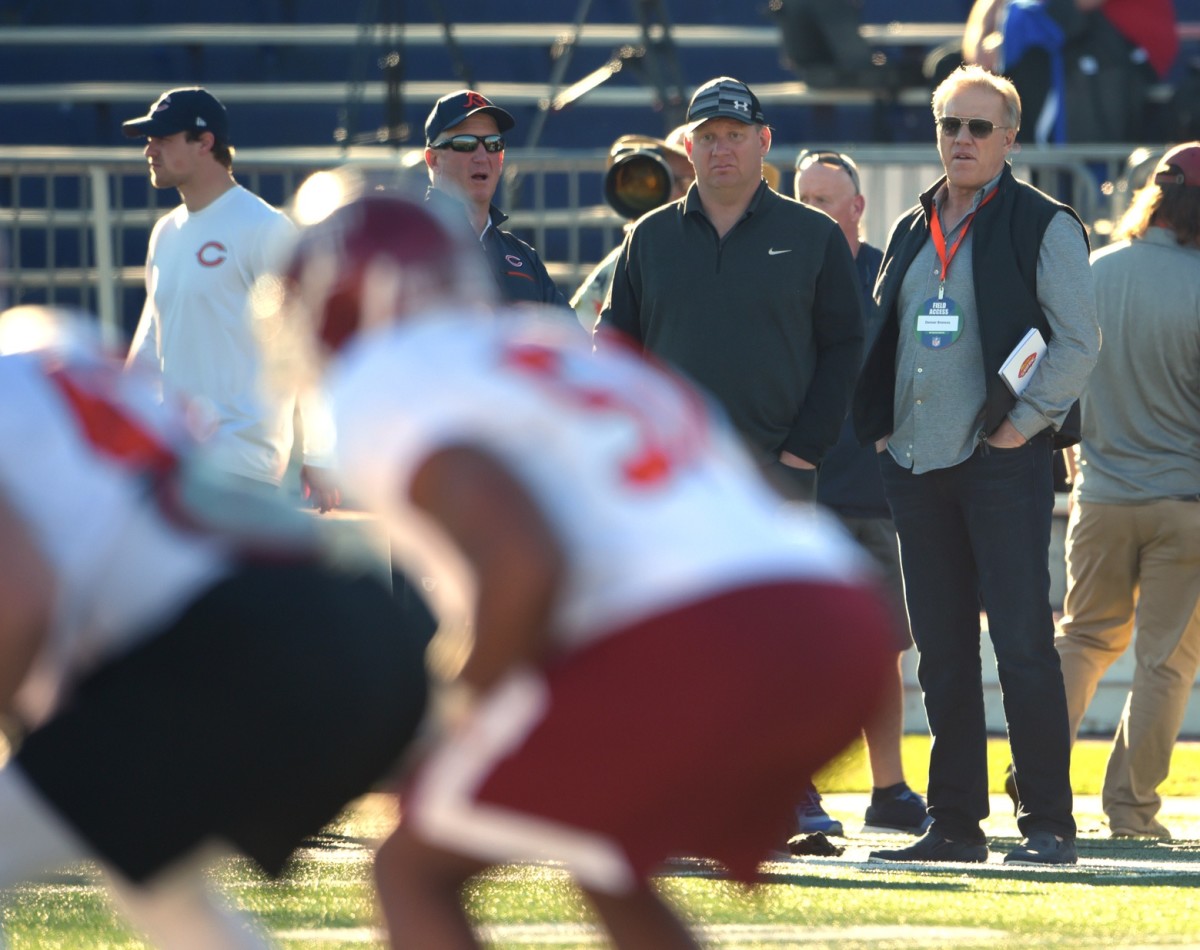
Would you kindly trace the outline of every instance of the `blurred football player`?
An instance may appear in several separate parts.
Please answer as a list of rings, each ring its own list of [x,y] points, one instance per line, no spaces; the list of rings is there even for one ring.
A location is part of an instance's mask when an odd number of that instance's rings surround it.
[[[265,946],[255,929],[208,898],[202,870],[222,854],[240,851],[270,875],[280,875],[295,847],[391,770],[411,738],[425,705],[425,678],[421,642],[403,629],[387,592],[358,561],[337,568],[323,559],[312,519],[271,499],[232,491],[206,472],[182,416],[158,402],[151,380],[126,372],[40,307],[9,310],[0,321],[0,712],[22,725],[15,754],[0,771],[0,888],[90,858],[104,868],[118,905],[155,946],[202,949]]]
[[[558,861],[581,886],[617,946],[694,947],[692,936],[647,881],[673,855],[719,859],[737,879],[750,880],[790,822],[793,803],[814,772],[846,746],[867,717],[888,656],[885,612],[854,546],[822,515],[807,506],[790,520],[733,435],[696,390],[629,351],[592,355],[588,341],[557,321],[481,308],[478,253],[417,198],[376,193],[352,200],[303,232],[289,269],[291,320],[309,321],[327,354],[337,353],[327,378],[337,434],[337,467],[348,496],[379,514],[438,584],[433,595],[444,624],[467,620],[474,636],[457,676],[434,700],[445,731],[403,787],[402,823],[379,850],[375,874],[394,947],[473,947],[474,935],[460,902],[463,883],[490,865],[530,861]],[[803,668],[821,673],[797,682]]]

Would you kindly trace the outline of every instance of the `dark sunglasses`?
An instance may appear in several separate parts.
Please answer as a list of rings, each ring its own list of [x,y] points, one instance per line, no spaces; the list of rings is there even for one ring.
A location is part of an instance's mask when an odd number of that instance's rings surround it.
[[[502,135],[496,134],[481,136],[466,134],[457,134],[448,139],[430,146],[434,149],[442,150],[447,149],[462,153],[473,153],[479,144],[482,144],[485,151],[491,153],[503,152],[505,148],[505,141]]]
[[[824,150],[805,150],[801,151],[797,158],[795,168],[797,172],[802,172],[814,164],[818,163],[843,169],[848,174],[852,181],[856,195],[862,192],[858,170],[851,160],[837,152]]]
[[[950,136],[956,136],[965,122],[972,139],[984,139],[990,136],[995,129],[1007,129],[1007,126],[997,126],[989,120],[978,118],[965,119],[953,116],[944,116],[937,119],[938,128],[943,135]]]

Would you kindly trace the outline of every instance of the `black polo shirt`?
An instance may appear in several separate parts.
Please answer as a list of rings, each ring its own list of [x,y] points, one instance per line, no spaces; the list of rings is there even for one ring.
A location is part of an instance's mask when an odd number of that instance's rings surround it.
[[[763,181],[741,220],[721,239],[704,212],[695,184],[686,197],[647,214],[627,233],[597,332],[622,331],[644,348],[676,366],[716,397],[763,462],[776,459],[782,449],[816,464],[837,439],[858,370],[863,338],[863,320],[855,263],[841,229],[828,215],[773,192]]]

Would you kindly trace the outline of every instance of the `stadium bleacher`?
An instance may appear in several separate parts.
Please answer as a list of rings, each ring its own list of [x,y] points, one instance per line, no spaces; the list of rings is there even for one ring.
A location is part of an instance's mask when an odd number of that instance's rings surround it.
[[[0,132],[2,144],[119,145],[119,116],[138,104],[123,94],[84,98],[75,88],[55,97],[49,87],[81,83],[145,83],[162,87],[191,83],[262,86],[261,102],[252,95],[239,103],[234,116],[237,143],[244,147],[330,144],[353,90],[336,86],[366,80],[355,133],[367,133],[385,124],[381,74],[374,61],[389,48],[399,49],[404,80],[435,82],[453,88],[464,70],[436,35],[442,15],[461,26],[495,21],[496,7],[454,0],[438,3],[363,2],[350,7],[296,0],[217,1],[199,7],[131,0],[101,4],[76,0],[10,0],[0,5],[0,26],[37,28],[122,27],[132,30],[193,24],[239,28],[279,26],[279,39],[270,42],[271,29],[260,29],[258,42],[166,38],[157,42],[113,42],[111,36],[55,46],[11,41],[3,46],[4,84],[31,90],[30,101],[18,101],[15,91],[4,100],[11,119]],[[792,83],[795,77],[781,64],[774,23],[764,3],[733,4],[719,0],[668,0],[661,8],[672,26],[759,30],[754,43],[673,43],[684,92],[715,73],[731,73],[754,85]],[[593,94],[545,121],[538,144],[548,147],[600,146],[627,131],[661,134],[677,116],[656,110],[634,59]],[[541,41],[505,43],[460,41],[461,66],[475,84],[546,84],[555,68],[552,36]],[[596,0],[590,4],[581,41],[572,48],[563,83],[572,83],[608,63],[623,44],[589,39],[600,25],[625,24],[627,37],[636,41],[636,9],[656,7],[633,0]],[[843,108],[823,105],[778,109],[786,138],[875,138],[867,100]],[[514,0],[503,7],[507,25],[529,24],[532,37],[543,23],[571,24],[581,8],[578,0]],[[283,30],[299,25],[343,26],[341,42],[317,44],[289,39]],[[909,4],[868,0],[863,11],[873,24],[913,17]],[[962,0],[932,0],[921,5],[921,20],[961,21]],[[327,84],[319,101],[279,102],[282,87],[302,82]],[[415,140],[431,99],[406,95],[403,115]],[[392,22],[402,16],[404,20],[373,43],[360,41],[353,26]],[[533,128],[537,95],[509,104],[523,130]],[[434,41],[413,42],[405,27],[433,27]]]
[[[714,74],[729,73],[771,93],[763,98],[778,137],[786,141],[923,141],[928,132],[927,90],[920,85],[920,62],[935,41],[879,34],[888,23],[960,24],[970,0],[863,0],[863,22],[877,32],[871,43],[903,68],[911,83],[892,103],[878,103],[862,90],[805,91],[781,61],[776,25],[765,1],[734,4],[720,0],[592,0],[513,0],[503,6],[505,34],[495,25],[497,7],[457,0],[331,4],[300,0],[215,0],[201,7],[137,0],[99,4],[85,0],[3,0],[0,4],[0,97],[9,119],[0,130],[0,144],[120,145],[119,120],[154,98],[153,89],[195,83],[209,85],[232,106],[236,145],[243,147],[330,145],[347,117],[351,136],[367,137],[388,124],[385,76],[377,62],[389,50],[399,51],[400,110],[409,132],[404,144],[419,144],[421,125],[437,90],[463,85],[463,76],[497,95],[519,120],[513,143],[549,147],[601,147],[626,131],[663,135],[678,118],[678,102],[660,109],[643,65],[657,70],[683,95]],[[637,44],[639,9],[652,21],[671,24],[671,45],[658,59],[633,57],[593,92],[539,122],[537,101],[603,67],[626,45]],[[555,33],[546,24],[571,25],[585,6],[588,13],[557,88],[549,87],[556,65]],[[1200,20],[1200,0],[1176,0],[1181,19]],[[444,20],[458,28],[457,53],[444,42]],[[32,37],[39,30],[59,30],[53,42]]]

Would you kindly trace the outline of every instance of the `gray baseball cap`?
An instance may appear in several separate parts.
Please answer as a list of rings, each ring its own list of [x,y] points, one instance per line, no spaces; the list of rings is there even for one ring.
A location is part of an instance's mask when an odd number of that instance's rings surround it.
[[[693,95],[687,111],[686,121],[689,129],[693,129],[703,122],[718,117],[730,118],[748,124],[767,125],[759,100],[746,84],[731,77],[718,77],[700,86]]]

